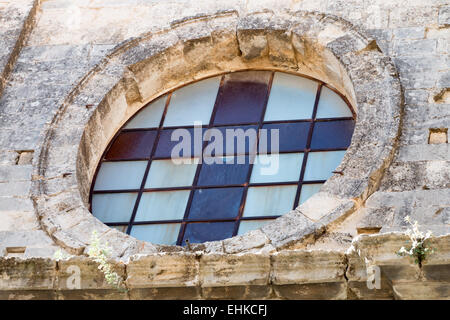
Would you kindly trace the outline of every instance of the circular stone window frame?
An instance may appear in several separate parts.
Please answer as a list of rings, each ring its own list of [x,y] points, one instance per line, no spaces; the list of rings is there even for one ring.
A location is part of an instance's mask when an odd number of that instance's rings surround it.
[[[362,31],[339,17],[312,12],[292,12],[281,14],[261,12],[239,17],[235,10],[211,15],[201,15],[173,22],[168,28],[126,41],[115,48],[75,86],[58,110],[42,137],[39,153],[34,162],[32,197],[41,226],[59,245],[72,254],[83,254],[91,241],[95,229],[101,240],[107,242],[111,249],[112,258],[126,259],[135,254],[149,254],[190,250],[211,253],[265,252],[302,247],[345,219],[363,205],[366,199],[377,190],[385,170],[391,163],[398,146],[403,110],[402,90],[396,69],[390,58],[384,55],[373,40],[364,35]],[[89,212],[89,190],[98,164],[104,151],[117,132],[129,118],[155,98],[183,85],[212,76],[242,70],[272,70],[313,77],[333,87],[347,98],[356,113],[356,122],[351,144],[338,168],[317,193],[300,206],[263,227],[240,236],[186,247],[153,244],[139,240],[103,224]]]

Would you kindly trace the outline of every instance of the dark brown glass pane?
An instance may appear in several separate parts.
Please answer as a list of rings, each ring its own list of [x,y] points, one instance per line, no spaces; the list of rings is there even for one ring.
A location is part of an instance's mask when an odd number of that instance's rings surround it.
[[[156,131],[134,131],[132,132],[123,132],[118,135],[115,140],[106,154],[105,159],[108,160],[125,160],[149,158],[157,133]]]
[[[350,145],[351,139],[354,130],[355,120],[343,120],[341,121],[332,121],[316,122],[314,127],[311,144],[311,149],[339,149],[346,148]]]
[[[185,245],[185,240],[188,239],[190,243],[202,243],[208,241],[214,241],[221,240],[232,237],[234,229],[235,222],[212,222],[210,223],[191,223],[186,225],[186,229],[183,240],[183,245]]]
[[[253,71],[249,72],[241,72],[230,74],[225,76],[225,82],[219,91],[219,95],[217,103],[217,108],[214,121],[214,125],[254,123],[259,121],[262,115],[266,102],[268,90],[268,85],[270,77],[270,72],[262,71]]]
[[[237,217],[242,197],[244,187],[233,187],[231,188],[223,188],[201,189],[195,191],[189,214],[188,219],[201,220],[199,219],[212,220],[233,218]]]

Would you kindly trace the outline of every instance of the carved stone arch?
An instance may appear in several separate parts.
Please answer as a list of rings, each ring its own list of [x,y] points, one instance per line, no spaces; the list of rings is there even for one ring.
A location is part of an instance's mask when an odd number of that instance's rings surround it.
[[[290,12],[280,15],[264,12],[239,17],[235,11],[229,11],[207,16],[202,15],[173,22],[169,28],[127,41],[118,46],[98,65],[87,74],[66,98],[42,138],[39,156],[34,164],[34,177],[33,200],[42,226],[57,243],[72,253],[81,254],[89,244],[92,231],[96,230],[112,246],[114,257],[125,259],[135,254],[155,255],[159,252],[185,251],[182,247],[155,245],[137,240],[105,225],[92,216],[88,209],[89,188],[102,153],[118,129],[135,113],[153,99],[177,87],[206,77],[233,71],[252,69],[286,71],[316,78],[334,87],[348,99],[356,111],[357,120],[351,145],[337,171],[325,184],[320,191],[299,207],[262,228],[234,238],[197,245],[190,248],[206,255],[215,253],[264,252],[299,246],[308,239],[313,239],[357,210],[378,187],[386,167],[391,163],[397,146],[402,114],[401,86],[393,62],[378,49],[375,41],[343,19],[314,12]]]

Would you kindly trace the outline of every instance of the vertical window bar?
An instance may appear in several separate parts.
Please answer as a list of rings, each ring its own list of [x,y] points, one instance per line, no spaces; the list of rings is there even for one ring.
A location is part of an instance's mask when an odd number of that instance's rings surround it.
[[[192,203],[194,195],[198,181],[202,165],[203,165],[203,152],[208,143],[207,141],[204,141],[202,145],[202,152],[200,155],[201,160],[197,167],[189,198],[186,207],[183,219],[181,224],[180,229],[179,235],[177,241],[177,245],[182,245],[182,241],[186,230],[186,221],[188,218],[189,213]],[[224,83],[225,75],[222,75],[219,87],[214,105],[209,124],[206,128],[208,129],[213,126],[215,116],[217,111],[217,107],[219,99],[219,96]],[[203,131],[202,134],[203,136]]]
[[[253,163],[250,163],[245,185],[244,188],[241,202],[238,215],[237,214],[235,226],[233,233],[233,236],[237,235],[241,219],[243,214],[246,198],[248,191],[251,176],[253,167]],[[255,146],[255,158],[252,159],[254,161],[258,152],[259,138],[259,134],[263,124],[269,98],[272,85],[275,72],[272,72],[268,83],[266,96],[262,114],[258,124],[258,133]],[[249,162],[250,160],[252,158],[249,158]]]
[[[126,232],[128,234],[130,234],[134,221],[139,205],[143,192],[148,175],[153,157],[157,147],[162,130],[164,120],[168,109],[173,91],[171,91],[167,96],[164,111],[161,120],[159,124],[157,135],[155,139],[154,144],[152,148],[150,158],[148,161],[146,169],[144,173],[143,179],[141,183],[140,190],[139,190],[129,223]]]
[[[302,185],[309,153],[311,147],[311,143],[317,111],[321,92],[322,86],[325,85],[321,82],[320,82],[317,90],[316,97],[314,105],[311,125],[308,133],[308,137],[306,147],[306,149],[304,153],[303,160],[297,192],[294,203],[293,210],[297,207],[299,202]]]

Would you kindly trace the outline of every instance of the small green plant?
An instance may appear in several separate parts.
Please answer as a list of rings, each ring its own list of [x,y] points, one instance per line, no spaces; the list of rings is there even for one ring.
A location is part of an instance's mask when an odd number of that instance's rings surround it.
[[[123,278],[113,271],[113,267],[108,261],[110,253],[110,249],[107,243],[103,244],[101,243],[97,233],[94,229],[92,234],[90,248],[89,246],[88,255],[89,257],[98,264],[98,269],[103,273],[108,284],[112,286],[120,291],[126,291]]]
[[[69,258],[73,256],[65,252],[60,249],[59,249],[54,253],[53,258],[58,261],[60,260],[64,260]]]
[[[422,262],[431,254],[435,251],[432,248],[426,247],[426,240],[432,236],[432,232],[428,230],[426,234],[425,234],[419,230],[419,225],[417,221],[412,221],[409,216],[406,216],[404,220],[411,226],[407,229],[406,234],[410,239],[411,245],[407,248],[403,246],[397,253],[398,255],[403,256],[410,256],[414,258],[415,263],[419,264],[420,268],[422,266]]]

